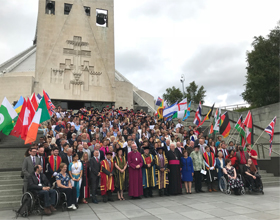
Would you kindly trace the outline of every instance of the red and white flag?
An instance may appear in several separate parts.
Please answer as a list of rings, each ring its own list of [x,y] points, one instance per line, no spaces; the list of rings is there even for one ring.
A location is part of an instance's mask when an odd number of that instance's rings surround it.
[[[34,94],[36,93],[33,93],[30,99],[31,102],[35,110],[36,111],[38,107],[38,99],[36,95]]]
[[[29,127],[32,121],[35,114],[35,110],[29,98],[27,100],[27,105],[24,111],[25,111],[24,114],[22,127],[21,136],[22,139],[25,140],[28,132]]]

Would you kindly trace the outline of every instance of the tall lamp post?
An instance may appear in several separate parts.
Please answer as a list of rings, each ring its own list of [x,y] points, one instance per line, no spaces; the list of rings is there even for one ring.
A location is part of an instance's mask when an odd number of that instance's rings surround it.
[[[185,79],[184,75],[182,73],[181,78],[180,80],[182,84],[183,96],[184,98],[185,96],[184,87],[184,83]]]

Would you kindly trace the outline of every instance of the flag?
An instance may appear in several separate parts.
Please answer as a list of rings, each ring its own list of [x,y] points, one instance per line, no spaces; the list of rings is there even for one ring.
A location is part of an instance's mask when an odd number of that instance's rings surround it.
[[[220,130],[220,134],[225,138],[229,135],[230,131],[231,128],[229,119],[228,114],[226,111],[222,116],[221,114],[220,122],[221,120]]]
[[[210,118],[212,115],[213,110],[215,103],[213,105],[207,114],[204,119],[199,125],[199,126],[203,126],[202,125],[206,120],[210,119]]]
[[[50,116],[51,116],[55,113],[54,108],[55,110],[55,107],[51,101],[51,100],[48,94],[43,90],[43,95],[45,99],[44,99],[46,103],[47,108]]]
[[[178,105],[178,111],[186,110],[187,108],[187,98],[183,99]]]
[[[249,111],[244,121],[244,125],[246,126],[246,141],[247,143],[252,145],[253,143],[253,121],[251,112]]]
[[[164,100],[161,100],[161,102],[158,109],[157,110],[158,118],[161,119],[163,118],[163,114],[164,104]]]
[[[208,136],[210,137],[212,135],[213,131],[213,122],[210,127]]]
[[[21,135],[23,123],[25,112],[27,104],[26,100],[24,98],[24,101],[22,105],[21,111],[20,112],[16,123],[13,129],[10,134],[11,135],[17,137],[19,137]]]
[[[171,116],[176,112],[178,111],[178,107],[177,102],[175,103],[167,108],[166,107],[163,111],[163,117],[167,117]]]
[[[242,121],[242,115],[241,115],[237,122],[235,126],[235,128],[240,134],[241,135],[245,138],[246,137],[245,132],[244,125]]]
[[[164,108],[168,108],[169,107],[166,100],[165,102],[164,100]]]
[[[218,133],[220,129],[220,123],[221,109],[217,108],[215,113],[214,118],[213,124],[214,126],[213,128],[214,134]]]
[[[42,97],[38,92],[37,97],[39,101],[40,102],[42,98]]]
[[[270,142],[269,156],[271,156],[272,150],[272,145],[274,133],[274,130],[276,122],[276,117],[275,115],[274,119],[273,119],[265,130],[265,132],[269,134],[270,138],[269,142]]]
[[[30,126],[26,137],[25,144],[31,143],[35,141],[37,136],[39,125],[45,121],[49,120],[50,118],[50,117],[44,97],[43,97],[41,102],[40,103],[33,119]]]
[[[200,101],[199,104],[195,114],[195,118],[193,123],[197,125],[199,125],[201,121],[201,114],[202,110],[201,103]]]
[[[162,101],[162,100],[159,96],[156,102],[156,105],[159,106],[161,105]]]
[[[25,99],[21,96],[17,103],[14,107],[14,109],[17,113],[18,114],[19,114],[22,108],[23,104],[25,100]]]
[[[11,104],[9,102],[5,96],[3,100],[3,101],[0,107],[0,131],[7,135],[10,133],[14,126],[14,119],[18,116],[16,112],[13,108]]]
[[[38,107],[38,104],[37,99],[35,93],[33,93],[30,99],[31,102],[35,110],[36,111]]]
[[[187,111],[187,112],[184,118],[183,119],[184,122],[190,115],[191,107],[191,100],[188,106]]]
[[[32,121],[35,114],[35,110],[29,98],[27,98],[27,100],[26,107],[24,111],[24,115],[22,124],[21,139],[26,140],[27,132],[28,134],[28,129]]]
[[[187,110],[182,110],[184,111],[178,111],[173,114],[172,118],[174,119],[178,118],[179,119],[183,119],[185,116],[187,112]]]

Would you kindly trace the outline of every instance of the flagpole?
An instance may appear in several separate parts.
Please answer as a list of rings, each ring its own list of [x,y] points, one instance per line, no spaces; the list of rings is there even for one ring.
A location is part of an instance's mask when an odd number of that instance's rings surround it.
[[[235,134],[237,130],[235,128],[235,130],[231,136],[230,137],[230,138],[228,142],[229,143]]]
[[[258,141],[265,131],[264,129],[263,132],[259,135],[258,139],[257,139],[252,147],[253,148]],[[253,134],[252,133],[252,135],[253,135]]]
[[[206,129],[202,131],[203,134],[205,130],[206,131],[211,125],[211,122],[209,126],[205,128]]]

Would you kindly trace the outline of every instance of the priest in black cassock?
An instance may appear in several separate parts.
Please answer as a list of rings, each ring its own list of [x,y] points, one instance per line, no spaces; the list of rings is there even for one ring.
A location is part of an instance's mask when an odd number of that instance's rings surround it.
[[[179,151],[175,150],[175,146],[176,145],[172,144],[170,146],[170,151],[168,151],[167,150],[166,155],[168,162],[168,168],[170,171],[168,175],[169,183],[169,187],[168,187],[170,196],[171,195],[175,195],[182,194],[181,176],[180,167],[181,167],[180,163],[181,155]]]

